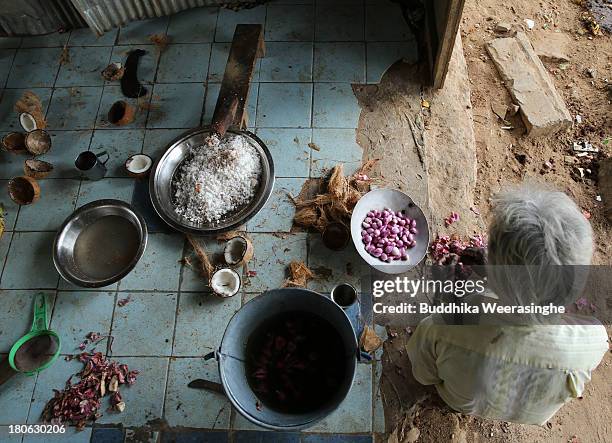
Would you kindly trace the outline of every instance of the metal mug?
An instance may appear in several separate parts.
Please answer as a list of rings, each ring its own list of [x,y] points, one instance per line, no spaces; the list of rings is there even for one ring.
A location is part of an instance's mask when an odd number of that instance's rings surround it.
[[[90,180],[100,180],[106,175],[107,169],[105,166],[109,159],[109,154],[105,151],[96,154],[91,151],[84,151],[79,154],[75,160],[75,165],[76,167],[84,177]],[[106,156],[106,160],[102,161],[100,160],[102,156]]]
[[[332,300],[339,306],[344,309],[347,309],[352,306],[357,302],[357,291],[351,284],[343,283],[338,285],[333,288],[330,295]]]

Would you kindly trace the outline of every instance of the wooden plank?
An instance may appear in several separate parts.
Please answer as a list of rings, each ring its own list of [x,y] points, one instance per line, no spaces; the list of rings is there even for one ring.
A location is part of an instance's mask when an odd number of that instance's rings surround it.
[[[236,27],[224,75],[211,124],[212,131],[223,137],[228,128],[233,127],[244,129],[249,121],[246,111],[248,100],[250,84],[258,57],[263,57],[265,50],[263,35],[263,26],[259,24],[240,24]]]
[[[433,64],[431,68],[432,73],[431,78],[431,83],[433,87],[437,89],[443,87],[454,45],[456,35],[459,29],[465,0],[438,0],[433,2],[429,2],[429,7],[427,11],[428,18],[426,19],[427,29],[427,37],[432,53]]]

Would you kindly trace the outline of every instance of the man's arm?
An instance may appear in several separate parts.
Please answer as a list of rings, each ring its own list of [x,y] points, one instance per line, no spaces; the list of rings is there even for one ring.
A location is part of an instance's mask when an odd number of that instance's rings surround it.
[[[432,334],[432,329],[434,325],[421,323],[416,329],[406,346],[406,351],[411,362],[413,375],[418,382],[424,385],[434,385],[439,384],[443,381],[438,377],[438,371],[436,362],[437,358],[435,351],[435,340]]]

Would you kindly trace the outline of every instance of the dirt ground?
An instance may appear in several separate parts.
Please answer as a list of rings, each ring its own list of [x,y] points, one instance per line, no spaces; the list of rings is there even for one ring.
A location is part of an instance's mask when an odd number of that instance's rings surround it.
[[[612,143],[608,143],[612,130],[612,91],[610,87],[612,60],[612,37],[608,35],[592,35],[582,22],[583,7],[569,0],[516,1],[486,0],[466,0],[460,32],[469,79],[470,102],[467,107],[473,118],[473,137],[470,132],[448,137],[432,134],[441,123],[446,111],[436,112],[435,106],[448,107],[448,103],[463,104],[461,94],[430,92],[424,95],[431,103],[431,117],[425,116],[425,150],[429,141],[445,142],[462,139],[475,144],[476,158],[476,180],[448,180],[463,185],[474,184],[472,189],[462,190],[460,201],[452,201],[437,184],[435,174],[428,173],[430,209],[434,214],[444,207],[469,215],[470,198],[481,216],[473,215],[456,228],[463,234],[482,230],[487,223],[491,196],[504,186],[529,181],[564,191],[576,201],[592,224],[595,236],[594,264],[612,265],[611,224],[604,218],[602,204],[598,201],[597,170],[599,160],[612,155]],[[390,443],[413,442],[560,442],[583,443],[612,441],[612,385],[612,353],[608,352],[585,390],[584,397],[564,406],[546,426],[527,426],[481,419],[452,412],[440,404],[434,391],[419,385],[412,377],[404,347],[412,329],[404,326],[392,330],[382,358],[384,367],[381,386],[388,431],[398,430],[381,439]],[[558,47],[559,33],[567,43],[561,49],[569,61],[543,61],[574,119],[573,126],[565,132],[548,137],[529,138],[518,116],[510,120],[515,129],[507,130],[492,109],[508,105],[512,101],[485,49],[485,43],[500,36],[494,29],[498,22],[510,23],[514,30],[524,30],[535,45]],[[573,142],[588,141],[600,150],[599,154],[580,157],[572,149]],[[535,20],[535,27],[528,31],[525,19]],[[444,123],[452,130],[454,117],[447,112],[450,121]],[[462,80],[452,79],[454,89]],[[453,62],[460,68],[464,61],[460,60]],[[436,228],[443,230],[440,224],[433,220]],[[585,175],[580,177],[579,166]]]

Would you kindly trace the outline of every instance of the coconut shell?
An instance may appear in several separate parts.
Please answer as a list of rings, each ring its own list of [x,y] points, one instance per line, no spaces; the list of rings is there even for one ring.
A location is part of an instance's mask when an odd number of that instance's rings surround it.
[[[10,180],[8,184],[8,190],[10,198],[16,203],[20,205],[28,205],[37,201],[40,197],[40,187],[37,181],[33,178],[26,176],[20,176]]]
[[[116,101],[111,107],[108,113],[108,121],[113,124],[119,126],[123,126],[131,123],[135,120],[136,108],[130,104],[125,101]]]
[[[44,161],[33,159],[27,159],[24,163],[24,172],[26,176],[31,177],[35,179],[43,179],[51,173],[53,169],[53,164]]]
[[[2,145],[5,150],[10,153],[19,154],[27,152],[25,141],[25,134],[18,132],[11,132],[2,137]]]
[[[239,267],[243,266],[247,263],[252,259],[254,254],[254,250],[253,245],[250,239],[244,235],[238,235],[228,239],[224,248],[224,257],[225,259],[227,249],[233,241],[240,239],[244,242],[245,248],[240,259],[236,263],[231,263],[226,260],[227,264],[233,267]]]
[[[52,144],[50,135],[45,131],[41,129],[37,129],[27,134],[25,138],[25,144],[26,148],[32,155],[37,156],[42,155],[46,153],[50,150]]]
[[[242,286],[242,279],[239,273],[230,268],[219,267],[214,270],[210,275],[208,282],[208,284],[214,295],[221,298],[227,298],[235,296],[239,293]],[[237,278],[238,282],[238,287],[235,293],[231,296],[225,295],[215,291],[213,284],[213,279],[217,273],[224,270],[228,270],[232,272]]]

